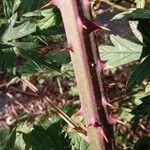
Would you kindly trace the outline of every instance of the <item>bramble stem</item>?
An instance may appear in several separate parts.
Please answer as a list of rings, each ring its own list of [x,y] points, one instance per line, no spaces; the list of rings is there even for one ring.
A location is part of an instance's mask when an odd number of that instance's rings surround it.
[[[68,44],[72,46],[73,52],[70,52],[73,65],[76,79],[79,91],[79,95],[84,112],[84,119],[86,124],[89,141],[91,150],[115,150],[115,144],[113,134],[112,125],[109,124],[105,108],[103,107],[101,94],[100,89],[102,87],[101,78],[99,79],[100,74],[98,74],[98,62],[99,58],[97,48],[95,44],[94,37],[92,30],[92,26],[86,18],[90,19],[90,15],[88,11],[84,8],[88,6],[88,0],[62,0],[64,1],[58,0],[53,0],[58,2],[60,2],[59,7],[61,12],[66,33]]]

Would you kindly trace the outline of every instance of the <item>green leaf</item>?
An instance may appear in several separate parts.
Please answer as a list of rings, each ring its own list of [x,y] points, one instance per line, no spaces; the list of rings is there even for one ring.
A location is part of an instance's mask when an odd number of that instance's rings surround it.
[[[6,123],[5,122],[1,122],[0,125],[0,150],[4,150],[4,148],[8,141],[10,136],[10,130]]]
[[[52,60],[54,59],[49,59],[45,56],[41,54],[35,50],[27,49],[29,50],[25,49],[21,48],[23,49],[19,49],[20,56],[21,55],[22,55],[31,60],[38,66],[41,68],[45,67],[44,66],[49,68],[53,70],[59,71],[59,68],[56,62],[54,61]]]
[[[145,0],[135,0],[136,6],[136,8],[144,8],[145,6]]]
[[[90,150],[89,145],[89,143],[88,143],[83,139],[76,133],[72,133],[70,134],[71,142],[72,143],[70,143],[72,147],[71,150]]]
[[[20,5],[21,4],[21,0],[3,0],[4,13],[7,18],[10,18],[16,11]]]
[[[33,150],[51,150],[49,149],[58,150],[69,150],[69,141],[67,137],[66,137],[64,133],[62,133],[62,128],[60,126],[59,122],[57,122],[52,124],[46,129],[45,130],[42,126],[36,125],[35,125],[33,130],[30,132],[26,134],[23,134],[23,137],[25,142],[28,147],[32,147]]]
[[[129,21],[130,29],[131,27],[132,32],[138,40],[142,43],[143,43],[143,38],[141,33],[138,29],[138,23],[139,25],[138,21]]]
[[[66,77],[69,78],[74,77],[73,67],[72,64],[68,63],[69,64],[65,64],[61,66],[61,74]]]
[[[17,59],[17,57],[13,49],[11,48],[7,49],[3,49],[2,51],[3,53],[3,57],[4,63],[7,67],[7,71],[12,74],[15,75],[16,73]]]
[[[21,66],[20,65],[19,72],[25,76],[30,76],[38,72],[40,69],[37,64],[32,61],[33,60],[29,60],[26,62]]]
[[[129,10],[118,14],[112,18],[112,20],[125,19],[133,20],[146,19],[150,19],[150,10],[145,9],[141,8],[136,8],[138,9],[133,8],[129,9]]]
[[[6,29],[3,34],[0,38],[0,40],[4,42],[8,42],[8,41],[17,39],[28,35],[31,34],[36,31],[36,24],[34,23],[29,22],[31,21],[27,21],[23,23],[22,24],[10,29],[11,28]]]
[[[45,0],[22,0],[22,2],[19,8],[19,12],[22,14],[29,12],[34,11],[40,8],[41,7],[43,2],[45,2]]]
[[[13,129],[9,136],[8,140],[5,145],[3,149],[4,150],[9,150],[13,148],[15,144],[16,136],[16,129],[17,128]]]
[[[135,117],[137,117],[139,119],[146,117],[148,117],[150,120],[150,95],[147,96],[142,98],[141,99],[142,103],[135,108],[132,112],[133,115],[134,113]]]
[[[52,53],[49,54],[52,55],[52,56],[58,63],[59,64],[61,65],[69,63],[71,60],[70,56],[68,52],[58,52],[54,53],[50,54]]]
[[[55,8],[52,8],[41,11],[42,15],[43,17],[44,15],[44,18],[38,22],[38,26],[40,30],[46,29],[50,27],[59,25],[61,21],[60,12],[58,9],[59,8],[53,7]]]
[[[36,49],[41,47],[41,46],[37,40],[35,39],[32,40],[34,41],[24,42],[7,42],[7,44],[12,46],[15,47],[26,50],[32,49]]]
[[[135,144],[134,150],[149,150],[150,148],[150,137],[141,137]]]
[[[4,59],[3,60],[4,57],[2,51],[0,49],[0,71],[1,71],[3,67]]]
[[[41,10],[36,10],[34,11],[25,13],[25,14],[22,15],[25,17],[37,17],[38,15],[38,17],[41,16],[42,16]]]
[[[144,61],[141,62],[141,64],[137,65],[130,77],[130,79],[129,79],[127,84],[127,88],[130,89],[134,87],[138,84],[138,85],[141,84],[144,79],[150,75],[150,68],[149,70],[150,64],[150,56],[149,56],[145,58]]]
[[[51,27],[50,27],[47,29],[42,29],[44,30],[37,29],[36,33],[34,34],[36,35],[40,35],[40,36],[44,35],[45,36],[49,36],[61,34],[65,34],[63,27],[59,26],[61,27],[53,26]]]
[[[121,36],[116,36],[112,35],[110,36],[112,43],[115,45],[113,46],[99,46],[99,52],[102,59],[102,60],[106,61],[107,68],[114,68],[128,63],[135,60],[139,59],[140,55],[142,51],[142,45],[135,43],[126,39],[119,37]]]

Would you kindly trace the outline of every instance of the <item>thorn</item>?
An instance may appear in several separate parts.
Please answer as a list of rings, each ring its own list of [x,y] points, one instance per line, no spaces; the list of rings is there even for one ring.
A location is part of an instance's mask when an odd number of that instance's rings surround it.
[[[82,106],[81,106],[79,111],[75,113],[75,116],[83,116],[84,111],[83,110]]]
[[[60,50],[59,51],[59,52],[66,51],[72,51],[73,53],[73,49],[71,44],[68,44],[67,47]]]
[[[60,9],[62,4],[62,0],[52,0],[52,2],[51,0],[52,4],[56,6]]]
[[[98,62],[98,68],[101,70],[99,71],[103,71],[106,67],[106,62],[99,59]]]
[[[100,26],[101,28],[102,29],[110,32],[111,30],[108,28],[104,26]]]
[[[101,137],[105,139],[108,144],[108,140],[102,128],[101,127],[101,126],[96,120],[93,116],[90,121],[89,126],[90,126],[94,128],[98,128],[99,132]]]
[[[109,107],[110,107],[110,108],[115,110],[115,107],[108,102],[108,98],[107,98],[104,96],[102,96],[102,103],[104,108]]]
[[[112,31],[106,27],[96,24],[95,22],[86,18],[84,18],[84,21],[87,26],[88,26],[89,32],[96,31],[100,30],[101,29],[109,31]]]
[[[117,123],[124,125],[127,125],[125,123],[118,119],[117,118]]]
[[[98,121],[96,121],[96,120],[93,116],[90,120],[90,122],[88,126],[90,127],[90,126],[94,128],[99,127],[100,127],[100,123],[99,125]]]
[[[54,3],[51,1],[49,2],[41,7],[41,8],[45,8],[48,7]]]
[[[84,25],[80,17],[77,18],[78,25],[80,30],[83,31],[85,29],[87,29],[86,25]]]
[[[116,125],[118,123],[124,125],[126,124],[120,120],[115,116],[112,114],[110,114],[109,118],[110,122],[112,125]]]
[[[104,138],[107,143],[109,143],[109,142],[102,128],[100,127],[98,127],[100,134],[101,137]]]

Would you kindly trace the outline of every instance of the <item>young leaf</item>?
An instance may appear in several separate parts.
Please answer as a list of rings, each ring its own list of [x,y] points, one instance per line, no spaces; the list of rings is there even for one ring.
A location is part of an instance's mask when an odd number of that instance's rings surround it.
[[[61,20],[61,19],[60,15],[61,17],[60,12],[56,7],[54,8],[47,9],[43,11],[41,11],[42,16],[44,16],[44,19],[40,20],[38,24],[39,29],[44,30],[42,29],[47,29],[48,28],[56,25],[56,26],[60,24]]]
[[[6,29],[3,34],[0,38],[0,40],[4,42],[9,42],[7,41],[13,40],[26,36],[35,32],[36,30],[36,24],[34,23],[29,22],[31,21],[27,21],[23,23],[13,28],[12,27],[10,31],[10,28]]]
[[[136,67],[131,75],[129,81],[128,79],[127,88],[130,89],[134,87],[138,84],[138,85],[141,84],[144,79],[150,75],[150,68],[149,70],[150,62],[150,56],[149,56],[147,57],[146,57],[142,63],[136,66]]]
[[[108,68],[114,68],[128,63],[129,62],[134,61],[138,59],[139,59],[140,55],[142,51],[142,45],[135,43],[126,39],[122,38],[118,36],[111,35],[110,37],[112,42],[115,45],[113,46],[99,46],[99,52],[101,56],[102,60],[107,61],[106,64]]]

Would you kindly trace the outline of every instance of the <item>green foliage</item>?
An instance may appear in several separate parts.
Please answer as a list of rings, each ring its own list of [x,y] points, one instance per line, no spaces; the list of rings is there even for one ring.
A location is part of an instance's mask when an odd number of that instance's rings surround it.
[[[28,76],[35,74],[40,74],[39,79],[45,78],[46,77],[54,79],[61,77],[72,78],[74,75],[72,66],[68,52],[55,52],[57,53],[50,52],[45,55],[41,54],[38,49],[48,45],[48,42],[51,37],[64,34],[60,12],[56,7],[50,7],[44,10],[42,7],[46,0],[2,0],[3,4],[3,14],[1,14],[0,31],[0,71],[5,71],[5,70],[14,75],[18,71],[22,74]],[[149,50],[150,46],[150,22],[149,24],[150,16],[150,10],[144,9],[145,1],[143,0],[135,0],[136,5],[138,8],[134,8],[116,15],[112,20],[126,19],[138,22],[137,26],[132,28],[135,35],[140,41],[131,40],[123,38],[117,35],[111,35],[110,38],[113,45],[103,45],[99,46],[99,52],[103,60],[106,61],[107,69],[121,66],[125,64],[139,60],[138,64],[135,67],[127,84],[127,89],[132,89],[137,85],[141,85],[144,80],[149,77],[150,73],[149,69],[150,63],[150,54]],[[68,133],[68,131],[63,129],[62,126],[66,129],[70,128],[65,122],[52,113],[51,116],[51,121],[42,116],[36,118],[34,124],[29,125],[28,123],[19,123],[27,119],[29,114],[24,114],[12,120],[12,123],[17,124],[17,128],[15,128],[11,131],[8,129],[0,131],[0,150],[18,149],[19,150],[47,150],[51,149],[56,150],[89,150],[89,144],[76,133]],[[130,106],[131,102],[127,102],[130,108],[123,107],[120,110],[120,116],[127,124],[133,118],[134,123],[138,123],[140,119],[144,118],[149,119],[150,115],[149,107],[150,107],[149,95],[142,98],[140,104],[135,103],[135,106]],[[70,116],[72,116],[79,106],[77,103],[70,106],[63,106],[62,109]],[[129,139],[125,134],[123,138],[117,134],[116,139],[122,143],[129,142]],[[72,96],[78,96],[78,92],[76,86],[71,86],[69,93]],[[139,140],[136,144],[135,149],[140,150],[142,141]],[[23,59],[23,65],[19,64],[20,58]],[[121,0],[114,0],[115,4]],[[136,108],[131,112],[130,110]]]
[[[4,13],[6,18],[5,17],[6,22],[1,25],[0,30],[0,58],[2,58],[0,61],[0,69],[5,71],[5,67],[11,73],[15,74],[18,65],[17,58],[21,56],[31,60],[32,61],[39,67],[46,67],[59,71],[59,66],[58,66],[56,61],[53,60],[48,57],[41,54],[37,51],[37,48],[43,47],[46,43],[40,40],[44,37],[48,39],[51,35],[55,35],[63,32],[59,29],[57,28],[60,26],[61,20],[59,10],[55,7],[47,9],[39,9],[45,1],[41,0],[33,0],[29,2],[30,1],[22,0],[24,1],[17,0],[13,1],[9,0],[5,1],[5,0],[3,2]],[[31,15],[27,17],[26,18],[24,13],[29,14],[34,14],[34,12],[38,12],[39,10],[40,15],[36,18],[33,19]],[[11,57],[12,59],[7,59]],[[46,31],[51,30],[48,32]],[[53,31],[54,28],[54,33]]]
[[[42,126],[36,125],[34,126],[32,131],[26,134],[23,134],[23,138],[26,144],[26,149],[29,149],[31,146],[33,150],[47,150],[51,149],[56,150],[64,150],[69,149],[69,139],[68,141],[66,136],[65,138],[65,133],[62,133],[62,130],[60,126],[59,122],[57,122],[52,124],[46,129],[45,130]]]
[[[127,88],[130,89],[134,87],[136,87],[134,86],[138,84],[140,85],[144,79],[150,75],[150,68],[149,70],[150,62],[150,58],[149,56],[145,58],[141,63],[137,65],[130,77],[130,79],[129,79],[127,84]]]
[[[127,11],[120,13],[115,16],[114,16],[112,20],[123,19],[135,20],[146,19],[150,19],[150,10],[145,9],[141,8],[136,8],[138,9],[134,8],[132,8]]]
[[[138,118],[138,120],[146,117],[149,119],[150,119],[150,108],[149,110],[150,106],[150,97],[148,94],[148,96],[141,98],[141,102],[143,102],[137,106],[132,112],[133,115],[134,113],[135,117],[136,118],[133,118],[137,120]]]
[[[89,147],[89,143],[88,143],[77,134],[73,133],[70,134],[71,142],[71,150],[90,150]]]
[[[149,150],[150,148],[150,138],[148,137],[143,137],[141,138],[137,141],[135,145],[134,150]]]
[[[140,55],[142,51],[142,45],[138,44],[127,39],[122,38],[119,36],[112,35],[110,36],[111,42],[112,42],[114,46],[108,46],[102,45],[104,46],[99,46],[99,52],[102,58],[102,60],[107,61],[106,64],[107,64],[107,68],[114,68],[128,63],[139,59]]]
[[[14,128],[11,132],[10,129],[2,129],[1,127],[0,132],[0,150],[9,150],[13,148],[15,143],[16,133],[16,129]]]

